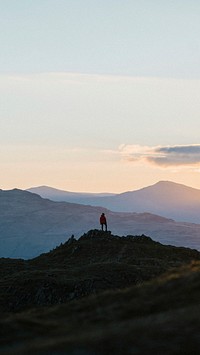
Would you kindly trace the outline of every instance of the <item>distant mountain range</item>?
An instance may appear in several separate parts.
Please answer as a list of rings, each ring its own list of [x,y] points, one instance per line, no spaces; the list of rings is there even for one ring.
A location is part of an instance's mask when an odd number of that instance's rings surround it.
[[[0,189],[0,257],[22,258],[27,259],[35,257],[54,248],[61,243],[66,242],[74,233],[75,237],[79,237],[86,231],[92,229],[99,229],[99,217],[102,211],[106,213],[108,224],[108,229],[119,236],[134,235],[140,235],[144,234],[151,237],[156,241],[177,246],[184,246],[200,250],[200,224],[185,223],[176,222],[171,219],[148,213],[113,212],[105,208],[65,202],[56,202],[43,198],[36,194],[18,189],[4,191]]]
[[[28,191],[39,194],[41,197],[50,199],[54,201],[62,201],[95,206],[101,206],[116,212],[132,212],[141,213],[146,212],[160,215],[167,218],[171,218],[177,221],[200,223],[200,190],[172,182],[166,181],[160,181],[154,185],[134,191],[130,191],[118,194],[95,194],[79,193],[64,191],[45,186],[37,187],[28,189]]]

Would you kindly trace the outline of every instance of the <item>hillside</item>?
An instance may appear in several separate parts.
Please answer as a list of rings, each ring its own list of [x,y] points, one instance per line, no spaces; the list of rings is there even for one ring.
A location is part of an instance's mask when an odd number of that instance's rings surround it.
[[[92,194],[89,196],[77,193],[71,193],[45,187],[41,187],[29,189],[29,191],[38,193],[41,197],[49,198],[56,201],[63,201],[80,203],[85,204],[90,204],[94,206],[102,206],[116,212],[132,212],[141,213],[146,212],[160,215],[167,218],[171,218],[177,221],[181,221],[199,223],[200,221],[200,190],[196,189],[180,184],[168,181],[161,181],[153,185],[134,191],[130,191],[110,196],[104,196]]]
[[[160,242],[177,246],[183,246],[195,249],[200,250],[200,225],[187,223],[179,223],[170,219],[147,213],[126,213],[114,212],[98,207],[62,202],[56,202],[42,198],[38,195],[25,191],[14,189],[15,190],[4,191],[0,190],[0,257],[6,257],[30,259],[50,250],[61,243],[64,242],[74,234],[76,238],[80,237],[85,231],[99,228],[99,217],[103,210],[106,214],[108,222],[108,228],[114,234],[121,236],[132,234],[137,235],[145,234]]]
[[[108,232],[103,232],[96,230],[92,230],[85,234],[78,240],[72,238],[63,245],[48,253],[41,255],[33,260],[0,259],[0,275],[1,277],[0,286],[1,311],[14,311],[38,305],[46,305],[64,302],[104,290],[123,288],[149,280],[167,271],[167,270],[195,260],[200,260],[200,253],[194,250],[169,246],[165,246],[145,236],[130,236],[124,237],[114,236]],[[12,287],[8,287],[11,283]]]
[[[109,354],[198,354],[200,349],[199,330],[200,322],[199,318],[200,276],[200,253],[189,249],[166,246],[156,242],[145,236],[131,236],[123,238],[95,230],[91,230],[78,240],[72,239],[54,250],[29,261],[22,260],[0,259],[1,284],[0,291],[1,318],[0,323],[0,354],[4,355],[31,354],[67,354],[71,355],[78,354],[98,355]],[[6,313],[13,311],[19,313]]]

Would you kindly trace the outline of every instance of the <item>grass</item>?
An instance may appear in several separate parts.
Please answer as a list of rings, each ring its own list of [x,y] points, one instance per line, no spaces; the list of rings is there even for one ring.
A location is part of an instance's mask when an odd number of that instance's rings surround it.
[[[24,270],[22,261],[16,272],[10,270],[7,276],[1,279],[1,289],[8,298],[5,302],[12,302],[12,297],[22,297],[22,309],[27,296],[26,310],[15,313],[3,313],[0,322],[0,355],[7,355],[30,354],[45,355],[67,354],[72,355],[132,354],[141,355],[147,354],[160,355],[195,355],[200,353],[200,340],[199,336],[200,322],[200,268],[199,253],[188,249],[163,246],[148,239],[138,240],[113,239],[105,240],[91,239],[87,237],[71,245],[65,245],[53,251],[27,263]],[[35,296],[38,290],[42,290],[40,301],[46,295],[45,303],[37,304]],[[64,293],[66,297],[77,292],[77,297],[71,298],[70,302],[61,298]],[[50,295],[57,300],[55,305],[49,305],[47,300]],[[14,263],[9,263],[8,269],[13,267]],[[79,245],[81,249],[72,250]]]

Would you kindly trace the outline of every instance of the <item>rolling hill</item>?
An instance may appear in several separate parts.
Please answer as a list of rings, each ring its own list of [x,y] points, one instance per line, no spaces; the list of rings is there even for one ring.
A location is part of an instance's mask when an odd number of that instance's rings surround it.
[[[0,259],[0,308],[1,312],[0,327],[0,355],[22,355],[35,354],[41,355],[58,354],[79,354],[95,355],[114,354],[133,354],[138,355],[153,354],[175,355],[173,354],[198,355],[200,350],[199,330],[200,322],[199,318],[200,276],[200,253],[189,249],[166,246],[156,242],[145,236],[131,236],[124,238],[95,230],[91,230],[83,235],[79,240],[72,239],[54,250],[31,260]]]
[[[154,241],[149,237],[143,236],[135,236],[121,237],[97,230],[91,230],[85,233],[77,241],[74,237],[48,253],[44,253],[37,257],[30,260],[16,259],[0,259],[0,271],[1,281],[0,294],[1,306],[0,311],[2,312],[23,310],[35,306],[43,306],[60,303],[77,299],[90,294],[95,294],[106,290],[124,288],[135,284],[139,284],[152,279],[167,271],[184,264],[190,263],[194,260],[200,260],[200,252],[187,248],[181,248],[163,245]],[[12,288],[7,287],[10,282],[12,284]]]

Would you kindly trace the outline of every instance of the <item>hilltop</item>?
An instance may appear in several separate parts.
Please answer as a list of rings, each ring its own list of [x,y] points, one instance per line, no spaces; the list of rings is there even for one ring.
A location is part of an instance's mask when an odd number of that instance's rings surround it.
[[[122,288],[142,283],[152,279],[171,269],[190,262],[193,260],[200,260],[200,252],[186,248],[178,248],[171,246],[166,246],[154,241],[150,237],[144,236],[131,236],[123,237],[115,236],[108,232],[103,232],[96,230],[92,230],[85,234],[78,240],[73,237],[65,243],[50,252],[43,254],[38,257],[31,260],[0,259],[0,274],[1,278],[0,285],[0,311],[17,311],[36,306],[44,306],[54,304],[61,303],[91,294],[95,294],[105,290]]]
[[[92,230],[82,236],[78,241],[73,237],[68,241],[50,252],[31,260],[0,259],[0,300],[2,316],[0,322],[0,336],[1,346],[0,355],[33,354],[45,355],[54,354],[62,355],[66,353],[70,355],[79,354],[95,355],[110,354],[189,354],[198,354],[200,349],[199,330],[200,322],[199,318],[200,276],[200,253],[194,250],[163,245],[146,236],[128,236],[124,238],[96,230]]]

